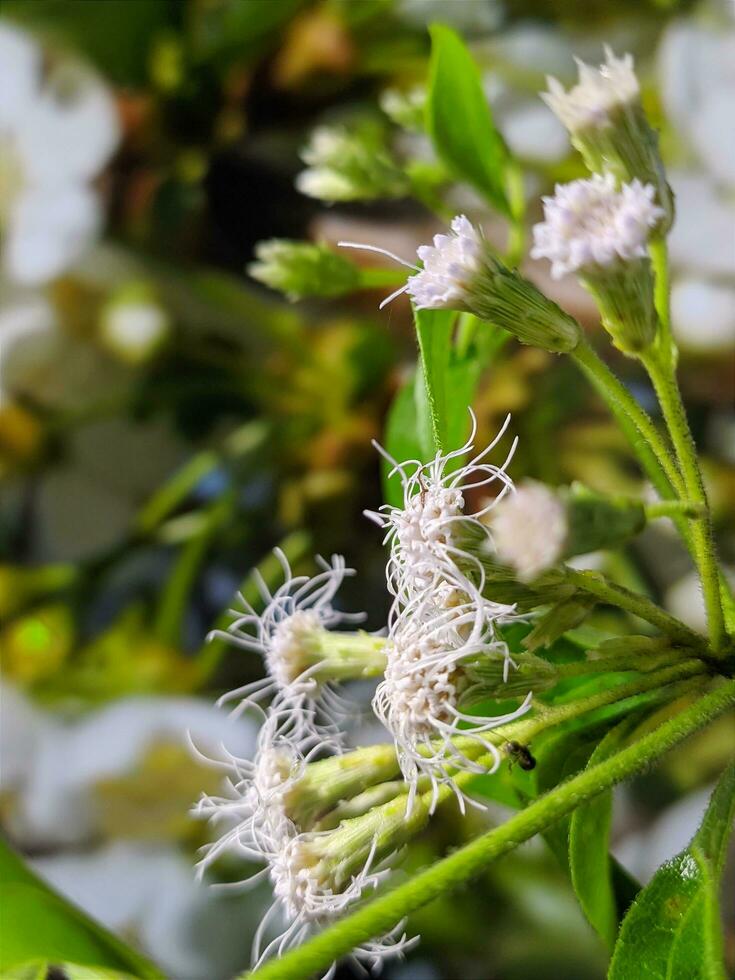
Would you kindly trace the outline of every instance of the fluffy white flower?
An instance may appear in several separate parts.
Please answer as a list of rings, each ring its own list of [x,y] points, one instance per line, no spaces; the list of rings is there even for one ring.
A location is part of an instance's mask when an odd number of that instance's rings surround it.
[[[561,559],[568,530],[568,523],[565,505],[555,493],[543,484],[533,481],[526,481],[502,501],[493,514],[492,535],[500,560],[513,567],[522,581],[530,581],[554,565]]]
[[[450,234],[438,234],[434,236],[433,245],[420,245],[416,252],[423,265],[423,269],[406,261],[388,250],[356,242],[339,241],[338,246],[372,251],[387,256],[415,272],[406,283],[380,303],[381,309],[405,291],[412,298],[417,309],[461,309],[465,307],[467,295],[472,281],[480,269],[483,247],[483,237],[464,214],[452,218]]]
[[[7,275],[16,282],[39,284],[56,277],[78,258],[97,232],[101,222],[100,203],[91,183],[113,153],[119,138],[119,123],[111,95],[93,72],[77,63],[59,62],[45,73],[41,48],[25,32],[6,23],[0,25],[0,210],[0,224],[3,234],[2,264]]]
[[[320,868],[310,847],[314,839],[329,836],[325,834],[306,834],[297,836],[285,843],[280,852],[271,862],[269,871],[275,897],[274,904],[262,920],[253,945],[253,969],[272,956],[280,956],[289,949],[300,944],[342,915],[362,898],[366,892],[375,889],[389,873],[389,867],[375,867],[375,841],[361,868],[342,889],[336,889],[324,869]],[[377,970],[385,959],[401,955],[419,940],[407,938],[401,921],[388,933],[353,949],[351,956],[353,960]],[[266,943],[265,938],[276,918],[285,923],[277,937]],[[321,980],[330,980],[336,969],[335,962]]]
[[[286,811],[286,798],[311,758],[331,746],[321,738],[296,739],[291,736],[289,718],[271,714],[260,729],[254,759],[244,759],[227,752],[224,759],[211,759],[203,755],[193,746],[198,758],[226,772],[225,796],[203,796],[195,808],[195,815],[209,819],[213,824],[227,824],[227,829],[216,841],[204,846],[198,866],[200,877],[212,863],[225,854],[233,853],[250,861],[274,861],[287,842],[296,836],[297,830]],[[246,880],[250,885],[269,873],[267,868]]]
[[[432,589],[406,608],[391,629],[389,655],[384,679],[378,687],[373,703],[374,712],[394,738],[402,773],[409,785],[408,812],[412,808],[420,777],[428,777],[433,793],[432,811],[436,804],[440,785],[448,785],[454,791],[463,810],[467,799],[451,778],[455,771],[494,772],[502,761],[500,751],[484,734],[521,716],[530,708],[530,692],[517,709],[505,715],[486,717],[468,714],[460,709],[460,702],[473,694],[473,686],[462,668],[470,659],[477,656],[500,655],[504,660],[506,673],[513,665],[507,646],[497,633],[496,626],[505,617],[488,614],[487,608],[475,601],[460,602],[454,606],[435,606]],[[493,760],[490,766],[476,762],[478,756],[489,754]],[[455,741],[460,734],[464,737],[461,743]]]
[[[506,469],[518,443],[515,439],[506,458],[499,466],[483,461],[503,437],[510,420],[509,416],[497,436],[485,449],[463,465],[455,466],[465,455],[472,452],[476,433],[476,420],[473,413],[471,434],[463,447],[445,454],[438,453],[431,462],[423,464],[415,460],[398,463],[376,444],[377,448],[393,466],[392,475],[399,474],[403,488],[402,506],[383,505],[378,512],[365,513],[387,532],[384,540],[390,547],[390,557],[387,566],[388,587],[397,600],[394,609],[409,603],[430,588],[446,585],[466,593],[480,593],[484,582],[482,565],[476,555],[490,545],[488,528],[480,521],[513,486]],[[466,493],[497,482],[501,487],[493,501],[473,513],[466,513]]]
[[[571,133],[591,127],[604,127],[611,124],[611,115],[619,106],[631,103],[639,97],[640,91],[638,81],[634,71],[632,55],[627,54],[618,59],[607,45],[605,51],[605,62],[596,69],[577,59],[579,83],[567,92],[555,77],[547,77],[549,91],[542,94],[542,98]]]
[[[258,614],[242,595],[238,596],[242,609],[229,610],[234,618],[227,631],[217,630],[210,632],[208,639],[218,637],[262,656],[268,676],[223,695],[219,704],[240,699],[236,714],[275,696],[273,711],[290,713],[293,737],[300,738],[316,731],[331,731],[345,709],[335,690],[318,678],[322,664],[311,643],[315,634],[341,624],[358,622],[364,618],[364,614],[348,614],[337,611],[333,604],[337,592],[345,577],[355,574],[341,556],[333,555],[330,564],[318,558],[323,570],[313,577],[293,576],[288,561],[280,549],[274,550],[283,570],[285,582],[272,593],[256,570],[255,575],[264,605],[263,611]]]
[[[554,197],[543,197],[545,221],[534,226],[534,246],[531,252],[532,258],[546,258],[550,260],[552,277],[557,279],[571,272],[608,267],[621,261],[627,261],[645,256],[650,231],[665,214],[654,202],[655,188],[636,179],[617,190],[614,176],[595,174],[589,179],[556,186]]]
[[[483,240],[479,232],[466,216],[458,215],[451,221],[451,233],[434,235],[433,245],[422,245],[416,251],[423,264],[423,269],[407,281],[406,290],[413,300],[417,309],[428,309],[461,308],[471,281],[479,270],[483,247]]]

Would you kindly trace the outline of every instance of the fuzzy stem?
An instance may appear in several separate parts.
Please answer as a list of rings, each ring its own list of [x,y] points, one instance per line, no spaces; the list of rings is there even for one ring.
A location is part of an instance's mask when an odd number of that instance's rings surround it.
[[[666,612],[647,598],[608,580],[598,573],[587,571],[579,571],[568,566],[563,570],[567,581],[603,602],[614,605],[643,619],[659,629],[665,634],[687,645],[699,648],[703,645],[703,638],[679,620]]]
[[[573,351],[572,356],[616,417],[631,422],[643,439],[643,444],[637,441],[634,445],[649,475],[661,493],[660,479],[654,480],[652,473],[658,470],[663,472],[670,487],[677,496],[685,496],[685,484],[671,452],[671,448],[656,427],[652,419],[636,401],[627,389],[600,358],[584,338]]]
[[[725,633],[713,534],[706,493],[697,458],[696,449],[675,375],[673,363],[658,351],[650,351],[639,356],[650,376],[660,403],[677,455],[685,484],[686,496],[703,509],[703,514],[692,524],[692,540],[695,559],[702,584],[711,643],[716,653],[722,649],[725,639]]]
[[[673,518],[677,516],[681,516],[689,518],[699,518],[703,516],[704,512],[703,506],[686,500],[669,500],[644,505],[645,514],[648,520],[654,520],[663,517]]]
[[[656,346],[661,352],[672,367],[676,365],[676,352],[671,329],[670,304],[670,282],[667,244],[665,237],[657,237],[649,242],[649,251],[654,277],[654,301],[659,323],[659,328],[656,340]]]
[[[735,681],[728,681],[633,744],[558,786],[501,825],[478,838],[415,876],[409,881],[380,896],[351,915],[333,925],[299,948],[249,974],[250,980],[301,980],[327,968],[331,963],[370,938],[384,934],[406,915],[484,871],[491,863],[556,822],[586,802],[620,782],[643,770],[726,710],[735,704]]]

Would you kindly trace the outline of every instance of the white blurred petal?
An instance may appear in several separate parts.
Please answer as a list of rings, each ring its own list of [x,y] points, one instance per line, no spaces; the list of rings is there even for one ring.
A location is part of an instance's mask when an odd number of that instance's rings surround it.
[[[570,150],[569,140],[565,129],[551,111],[541,103],[527,103],[504,114],[501,123],[502,132],[513,154],[522,159],[548,164],[554,163],[565,158]]]
[[[735,138],[735,30],[711,30],[689,22],[680,21],[673,24],[666,32],[659,51],[659,73],[661,93],[667,115],[697,153],[703,165],[722,181],[735,185],[735,163],[732,149]]]
[[[14,281],[30,285],[41,284],[60,274],[81,255],[96,233],[101,222],[100,207],[95,193],[82,185],[66,184],[59,187],[27,188],[15,205],[11,214],[3,258],[6,272]]]
[[[248,719],[233,720],[209,704],[193,698],[135,697],[120,700],[66,727],[41,743],[36,754],[29,762],[29,777],[23,800],[22,825],[25,836],[31,840],[68,843],[83,841],[94,833],[95,815],[92,799],[93,786],[100,781],[129,773],[150,747],[158,742],[175,742],[186,748],[188,731],[197,746],[208,755],[219,756],[222,745],[235,754],[247,756],[253,751],[256,735],[254,724]]]
[[[735,349],[735,288],[688,277],[676,283],[672,289],[671,302],[672,327],[677,342],[684,349],[711,353]]]
[[[669,240],[670,255],[673,265],[689,272],[717,276],[735,276],[735,206],[727,200],[719,196],[712,182],[704,174],[672,172],[669,179],[676,196],[676,217]]]
[[[29,35],[7,22],[0,22],[0,137],[23,119],[37,92],[41,68],[41,50]]]
[[[30,181],[39,184],[58,184],[63,182],[91,180],[105,166],[119,141],[120,125],[115,105],[105,86],[89,70],[73,64],[63,64],[44,87],[40,97],[34,101],[17,135],[18,145]]]

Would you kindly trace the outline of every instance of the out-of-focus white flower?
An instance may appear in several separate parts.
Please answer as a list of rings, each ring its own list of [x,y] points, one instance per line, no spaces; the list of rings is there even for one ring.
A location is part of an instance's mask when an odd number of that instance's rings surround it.
[[[133,285],[119,291],[102,310],[100,322],[100,334],[102,341],[108,349],[126,362],[135,365],[145,361],[160,347],[170,329],[170,320],[166,311],[144,286],[137,288]]]
[[[735,121],[733,110],[735,103],[735,30],[721,26],[710,28],[690,21],[676,20],[667,28],[659,52],[659,73],[661,93],[667,115],[696,152],[703,166],[718,180],[732,188],[735,184]]]
[[[341,556],[333,555],[330,564],[318,558],[323,569],[314,576],[294,576],[284,553],[276,548],[275,554],[283,569],[284,581],[272,594],[258,572],[254,572],[265,606],[259,614],[242,595],[237,595],[242,608],[230,610],[233,620],[226,630],[214,630],[208,639],[217,637],[261,656],[267,669],[267,676],[228,693],[221,698],[219,704],[239,700],[235,713],[240,713],[269,698],[276,698],[271,709],[288,720],[289,735],[298,741],[316,732],[332,733],[344,712],[344,705],[329,681],[328,660],[322,652],[319,640],[320,634],[342,624],[360,622],[365,615],[342,613],[335,608],[334,600],[344,578],[354,574]]]
[[[119,140],[119,123],[113,100],[101,80],[88,68],[69,61],[57,61],[45,72],[42,50],[28,34],[7,22],[0,24],[0,178],[0,226],[3,236],[2,263],[7,277],[25,284],[41,284],[60,274],[81,255],[101,225],[100,203],[91,183],[109,159]]]
[[[545,221],[534,226],[534,246],[531,252],[532,258],[547,258],[551,263],[551,277],[559,278],[569,273],[606,267],[646,256],[646,247],[651,231],[665,212],[654,203],[655,191],[652,185],[643,185],[637,179],[617,190],[614,176],[594,174],[589,180],[578,180],[556,187],[554,197],[543,197]]]
[[[521,581],[530,581],[556,564],[561,560],[569,529],[566,508],[560,497],[544,484],[529,480],[525,482],[503,500],[494,512],[492,520],[492,535],[500,560],[514,568]]]
[[[54,727],[54,722],[28,699],[24,693],[5,681],[0,681],[0,744],[2,748],[2,764],[0,768],[0,791],[4,797],[9,797],[22,789],[28,778],[30,761],[34,758],[40,744]]]
[[[239,756],[248,755],[256,737],[251,723],[229,721],[212,707],[196,699],[151,697],[123,699],[73,723],[56,723],[48,736],[40,740],[33,755],[26,761],[27,769],[25,784],[14,816],[13,831],[19,839],[42,843],[75,843],[89,839],[96,831],[95,786],[103,781],[129,774],[152,747],[162,743],[188,747],[188,732],[194,742],[212,755],[218,755],[222,743]]]
[[[633,58],[629,53],[618,59],[607,45],[605,51],[605,61],[598,69],[578,60],[579,83],[567,92],[555,77],[547,78],[549,91],[541,97],[568,129],[574,133],[589,127],[603,127],[611,124],[611,116],[618,107],[638,99],[640,90],[633,66]]]
[[[704,353],[732,351],[735,347],[735,287],[694,278],[687,278],[674,283],[671,295],[671,308],[672,328],[676,341],[683,349]]]
[[[366,124],[349,130],[341,126],[320,126],[315,129],[301,155],[308,168],[296,177],[296,188],[307,196],[329,201],[344,201],[404,196],[408,188],[406,176],[392,159],[380,127]]]
[[[167,846],[117,842],[90,852],[63,854],[32,859],[32,867],[52,886],[117,934],[134,937],[144,951],[160,965],[167,975],[178,980],[227,980],[244,967],[243,945],[252,929],[253,916],[248,914],[258,899],[219,894],[196,883],[186,856]]]

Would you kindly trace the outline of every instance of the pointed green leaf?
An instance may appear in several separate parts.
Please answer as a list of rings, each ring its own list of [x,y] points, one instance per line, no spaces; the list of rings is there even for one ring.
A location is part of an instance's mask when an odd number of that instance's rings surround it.
[[[154,980],[163,976],[151,963],[42,882],[4,842],[0,839],[0,905],[2,909],[2,928],[0,936],[0,976],[10,975],[11,970],[47,962],[54,964],[69,962],[96,969],[99,976],[105,975],[102,971],[109,970],[131,977]]]
[[[618,928],[617,905],[613,883],[613,874],[609,851],[610,830],[612,815],[612,792],[608,791],[580,807],[571,816],[569,831],[569,860],[572,883],[581,906],[587,918],[609,948],[613,948]],[[623,721],[608,732],[590,756],[588,767],[592,767],[613,755],[621,748],[639,719],[637,715]]]
[[[507,149],[494,124],[490,108],[482,88],[480,73],[469,51],[457,33],[445,26],[437,24],[431,27],[432,49],[426,115],[427,128],[439,157],[451,172],[459,178],[468,182],[500,212],[509,216],[510,210],[505,189],[505,171],[508,159]]]
[[[686,980],[724,980],[721,927],[719,911],[718,888],[728,841],[735,813],[735,764],[731,764],[718,782],[699,830],[688,847],[660,867],[649,884],[639,895],[623,922],[610,967],[609,980]]]
[[[414,316],[416,332],[419,347],[426,398],[417,398],[419,436],[426,431],[430,431],[432,444],[429,457],[437,451],[445,451],[447,434],[447,379],[450,362],[451,339],[456,313],[450,310],[414,310]],[[424,452],[430,447],[424,446]]]

